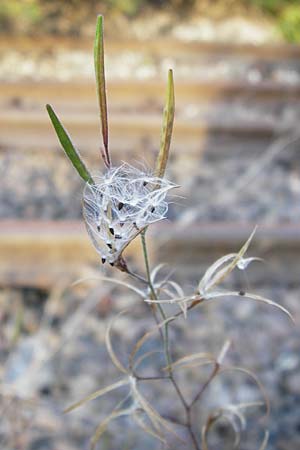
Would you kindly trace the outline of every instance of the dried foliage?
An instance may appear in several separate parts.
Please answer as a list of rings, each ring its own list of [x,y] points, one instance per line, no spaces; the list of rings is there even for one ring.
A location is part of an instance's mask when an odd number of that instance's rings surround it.
[[[226,280],[234,270],[246,270],[248,265],[259,258],[245,257],[255,233],[255,229],[239,251],[223,256],[210,266],[196,285],[193,294],[185,294],[184,290],[172,277],[172,273],[166,276],[161,275],[165,265],[160,264],[151,270],[149,262],[145,234],[149,225],[164,218],[168,210],[167,193],[174,185],[163,178],[168,159],[174,116],[174,88],[172,71],[169,72],[167,96],[162,129],[161,145],[153,173],[140,170],[124,163],[112,168],[108,146],[107,115],[105,89],[103,38],[103,17],[98,17],[95,46],[95,67],[104,149],[102,153],[105,169],[103,174],[92,178],[52,109],[48,107],[49,114],[63,148],[80,175],[87,182],[83,197],[83,213],[89,235],[103,263],[107,261],[128,274],[139,286],[117,279],[98,276],[100,280],[120,285],[134,292],[148,304],[157,324],[135,342],[125,364],[120,359],[113,345],[112,332],[114,323],[120,316],[114,318],[107,330],[105,341],[107,350],[114,365],[121,374],[120,379],[67,407],[66,412],[72,411],[88,402],[121,388],[127,387],[126,395],[98,426],[91,440],[91,448],[93,449],[111,422],[122,416],[130,416],[135,424],[148,434],[164,443],[168,441],[168,435],[173,435],[182,442],[182,427],[187,430],[190,440],[184,444],[196,450],[209,450],[208,435],[218,421],[225,420],[235,433],[232,448],[238,448],[247,423],[246,412],[249,408],[265,405],[266,416],[269,412],[269,401],[259,378],[250,370],[225,364],[232,343],[226,339],[219,353],[201,352],[184,355],[174,361],[172,357],[169,327],[182,317],[189,318],[196,308],[211,300],[235,296],[242,301],[251,300],[277,308],[293,320],[290,312],[270,299],[248,292],[221,289],[220,285]],[[194,410],[203,394],[216,378],[229,371],[248,377],[255,383],[262,398],[260,402],[229,404],[208,413],[206,422],[201,429]],[[141,389],[142,383],[152,381],[166,380],[173,385],[175,393],[183,408],[184,420],[177,419],[175,424],[168,421],[147,399]],[[177,377],[178,372],[211,365],[210,375],[191,400],[187,399]],[[124,249],[137,235],[141,235],[146,277],[131,271],[122,255]],[[139,371],[140,365],[157,352],[165,355],[165,367],[160,368],[158,376],[140,376]],[[161,348],[143,352],[144,344],[154,337],[160,337]],[[176,305],[180,308],[175,313],[165,309],[166,304]],[[260,449],[266,449],[268,434],[266,430]]]

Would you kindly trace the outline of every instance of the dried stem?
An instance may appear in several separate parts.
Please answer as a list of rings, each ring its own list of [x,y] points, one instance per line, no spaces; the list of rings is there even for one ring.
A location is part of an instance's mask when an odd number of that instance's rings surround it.
[[[148,284],[150,291],[150,296],[152,300],[157,300],[157,295],[154,288],[151,277],[149,262],[148,254],[145,235],[147,229],[142,231],[141,236],[143,252],[146,270]],[[171,358],[169,348],[168,322],[164,327],[165,335],[163,339],[165,353],[166,357],[166,361],[169,367],[171,366]],[[158,308],[164,322],[167,318],[164,311],[161,305],[157,304]],[[156,311],[153,309],[154,313]]]
[[[190,407],[191,409],[200,398],[209,385],[218,373],[220,368],[220,364],[216,363],[209,377],[205,383],[203,385],[200,390],[195,396],[191,403],[190,402]]]
[[[195,434],[192,427],[191,412],[191,406],[189,406],[173,374],[172,364],[172,360],[170,352],[169,339],[168,327],[169,323],[167,322],[164,327],[164,334],[161,335],[163,341],[164,349],[168,370],[168,376],[163,378],[164,379],[169,379],[173,385],[178,397],[182,404],[184,408],[186,416],[186,420],[185,425],[189,433],[195,450],[200,450],[199,444]],[[146,228],[141,234],[142,245],[147,277],[150,293],[150,297],[154,300],[158,300],[157,295],[155,289],[152,282],[149,261],[145,235],[146,233]],[[164,311],[162,306],[158,303],[157,305],[163,320],[166,320],[167,317]],[[152,309],[153,314],[156,317],[155,311]],[[154,377],[154,379],[161,379],[160,377]],[[152,377],[146,379],[151,379]]]
[[[144,284],[148,285],[148,281],[144,278],[135,272],[131,271],[127,266],[125,273],[126,273],[140,282]]]

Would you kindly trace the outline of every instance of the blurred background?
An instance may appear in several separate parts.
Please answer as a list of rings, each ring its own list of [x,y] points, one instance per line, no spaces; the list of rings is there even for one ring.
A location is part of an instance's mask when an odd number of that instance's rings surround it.
[[[151,263],[166,262],[175,270],[173,276],[189,293],[193,290],[206,268],[217,258],[238,249],[257,224],[258,229],[249,253],[265,260],[233,274],[228,285],[267,296],[290,310],[299,321],[300,220],[300,6],[298,0],[85,0],[0,0],[0,381],[0,443],[3,450],[80,450],[89,448],[89,439],[96,426],[119,400],[118,393],[94,402],[64,417],[61,412],[68,404],[120,377],[109,360],[104,343],[105,328],[113,315],[125,308],[131,308],[131,313],[119,319],[114,328],[115,345],[124,361],[129,348],[152,324],[147,307],[131,293],[91,278],[103,273],[124,279],[120,274],[99,266],[98,257],[87,237],[81,217],[81,196],[83,185],[64,156],[45,111],[46,102],[54,107],[92,171],[96,173],[103,169],[99,151],[101,144],[93,67],[93,41],[97,13],[104,14],[110,150],[114,164],[124,161],[150,168],[157,155],[168,68],[174,68],[176,113],[168,176],[180,186],[170,206],[168,221],[153,226],[150,235]],[[266,425],[270,431],[268,450],[296,450],[300,448],[299,326],[294,327],[276,310],[249,302],[232,299],[217,302],[192,314],[188,324],[183,320],[172,328],[173,352],[175,358],[193,351],[219,351],[225,338],[232,338],[233,346],[227,361],[253,370],[264,384],[272,406],[270,417],[265,424],[260,420],[262,409],[248,412],[241,450],[258,449]],[[207,391],[198,410],[199,429],[214,407],[261,399],[257,387],[244,373],[218,378]],[[101,450],[160,449],[161,445],[138,429],[129,419],[121,419],[111,425],[99,445]],[[179,407],[166,387],[155,385],[144,388],[149,400],[155,400],[158,410],[172,421]],[[188,397],[207,377],[210,369],[193,369],[180,379]],[[211,438],[211,449],[232,450],[232,431],[222,423]],[[143,273],[139,242],[135,242],[128,250],[128,260]],[[172,441],[172,449],[189,448]],[[151,360],[151,371],[160,361]],[[74,281],[82,278],[86,280],[75,286]],[[149,351],[157,345],[154,339]]]

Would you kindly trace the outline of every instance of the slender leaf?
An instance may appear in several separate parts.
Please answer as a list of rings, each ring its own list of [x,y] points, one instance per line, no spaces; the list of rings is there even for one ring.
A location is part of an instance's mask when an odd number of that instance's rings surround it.
[[[262,443],[259,449],[260,450],[265,450],[267,446],[269,438],[269,431],[266,430],[265,433]]]
[[[112,320],[107,329],[105,337],[105,342],[107,350],[112,361],[116,367],[117,368],[122,372],[126,374],[128,373],[127,369],[126,369],[118,358],[112,346],[111,339],[111,330],[115,321],[123,314],[127,312],[126,310],[122,311]]]
[[[157,433],[160,433],[162,428],[162,418],[142,395],[137,388],[135,384],[131,386],[132,391],[132,395],[136,403],[140,405],[140,406],[144,411],[148,417]]]
[[[208,268],[204,276],[200,281],[198,286],[198,290],[200,294],[204,295],[206,291],[211,289],[221,283],[234,269],[243,258],[247,250],[256,231],[256,226],[250,236],[246,242],[242,247],[238,253],[229,254],[224,256],[216,261],[213,265]],[[233,260],[231,262],[217,272],[217,269],[222,265],[229,260]]]
[[[233,296],[237,297],[241,300],[245,300],[249,299],[269,305],[274,307],[280,310],[288,316],[293,323],[295,325],[295,321],[291,313],[285,308],[276,302],[273,301],[267,298],[254,294],[246,292],[241,294],[241,292],[235,291],[228,291],[220,292],[216,291],[216,292],[213,291],[206,294],[205,295],[205,300],[212,300],[223,297],[229,297]]]
[[[267,394],[265,390],[263,385],[255,374],[251,371],[242,367],[234,366],[223,366],[220,371],[219,374],[230,371],[239,372],[245,374],[251,378],[257,386],[263,398],[266,410],[264,417],[268,418],[268,417],[270,413],[270,402]]]
[[[104,395],[105,394],[125,385],[129,384],[129,380],[124,378],[115,383],[112,384],[106,387],[96,391],[89,395],[85,397],[81,400],[73,404],[64,410],[64,414],[72,411],[76,409],[86,403],[99,397]]]
[[[67,156],[78,173],[84,181],[89,183],[94,184],[94,182],[79,153],[74,146],[67,132],[60,121],[58,117],[51,106],[51,105],[47,104],[46,107],[48,113],[59,140]]]
[[[147,352],[143,354],[138,358],[136,360],[134,364],[133,369],[137,369],[140,364],[146,359],[154,354],[162,354],[164,353],[163,350],[154,350]]]
[[[226,409],[220,408],[208,417],[207,421],[202,430],[202,444],[203,450],[209,450],[207,438],[208,438],[208,434],[212,427],[220,420],[226,420],[232,429],[234,433],[235,439],[233,445],[233,450],[239,447],[240,442],[241,438],[241,432],[243,428],[240,415],[235,412],[231,411],[227,411]]]
[[[164,430],[164,429],[171,433],[179,440],[184,443],[183,439],[178,435],[169,421],[165,419],[159,414],[139,391],[137,388],[136,384],[131,386],[132,390],[132,394],[134,399],[141,407],[144,411],[148,417],[156,433],[160,435]]]
[[[99,276],[89,276],[91,277],[86,277],[79,279],[73,283],[72,282],[72,286],[76,286],[82,283],[90,281],[94,281],[97,280],[110,282],[110,283],[123,286],[131,290],[143,298],[145,298],[145,293],[131,284],[120,280],[109,277]]]
[[[126,408],[128,409],[118,410],[113,410],[113,412],[103,420],[97,428],[91,440],[91,450],[94,450],[96,447],[96,445],[102,435],[106,430],[109,423],[113,420],[119,417],[129,415],[133,412],[131,408]]]
[[[230,339],[226,339],[216,360],[217,364],[221,365],[227,354],[232,344],[232,342]]]
[[[173,71],[170,69],[168,73],[168,83],[167,90],[166,103],[163,115],[163,119],[161,135],[160,150],[157,158],[155,172],[157,177],[161,178],[164,174],[166,167],[168,159],[173,127],[175,108],[174,84],[173,79]]]
[[[144,419],[139,411],[137,411],[133,414],[133,418],[137,424],[143,431],[152,436],[156,438],[162,442],[162,443],[166,444],[166,442],[164,438],[159,434],[154,431],[150,426],[147,426],[144,420]]]
[[[201,352],[200,353],[196,353],[188,355],[184,357],[180,358],[171,364],[171,368],[173,369],[179,365],[185,365],[192,362],[201,360],[202,364],[204,359],[206,364],[207,363],[216,362],[214,357],[211,353],[207,353]],[[169,366],[163,368],[163,370],[169,370]]]
[[[143,335],[136,343],[133,348],[129,356],[129,366],[131,369],[134,365],[134,359],[137,353],[144,343],[157,331],[158,331],[167,324],[172,321],[175,320],[175,316],[173,316],[168,318],[161,322]],[[152,303],[151,301],[145,300],[146,301],[150,303]]]
[[[104,155],[102,155],[106,166],[110,166],[110,157],[108,149],[108,119],[107,110],[106,89],[105,76],[104,59],[103,20],[103,16],[99,15],[97,18],[96,32],[94,44],[94,61],[97,93],[100,112],[100,120],[103,140],[104,150]]]
[[[163,268],[167,266],[167,264],[165,263],[161,263],[157,265],[152,269],[151,274],[151,282],[154,283],[155,283],[155,281],[159,271]]]

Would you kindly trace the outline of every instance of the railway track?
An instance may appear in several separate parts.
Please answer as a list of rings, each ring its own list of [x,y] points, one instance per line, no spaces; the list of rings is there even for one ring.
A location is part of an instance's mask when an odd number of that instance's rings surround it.
[[[282,60],[299,59],[300,53],[300,49],[298,45],[284,44],[270,44],[258,45],[246,43],[227,43],[198,41],[194,40],[190,41],[168,38],[161,38],[140,40],[135,38],[129,39],[118,39],[107,36],[105,44],[106,53],[110,54],[115,53],[119,55],[123,52],[150,52],[159,55],[169,55],[173,56],[184,55],[219,55],[221,54],[226,56],[230,55],[246,57],[261,58],[268,60],[278,59]],[[0,51],[8,51],[6,49],[42,52],[49,51],[57,51],[61,49],[86,51],[90,52],[93,45],[93,35],[92,38],[44,36],[37,37],[19,36],[6,38],[2,35],[0,43]]]
[[[2,82],[0,86],[1,107],[18,106],[22,109],[28,107],[33,109],[45,104],[51,99],[51,102],[66,108],[70,105],[82,108],[96,109],[95,92],[95,86],[93,80],[61,81],[41,81],[24,80],[16,82]],[[215,81],[204,80],[200,81],[193,79],[191,80],[179,80],[176,84],[176,99],[179,105],[213,100],[244,97],[248,99],[264,100],[268,99],[277,100],[300,100],[300,83],[290,84],[272,81],[249,82],[240,80],[232,81],[227,80]],[[120,79],[107,82],[109,107],[114,109],[126,106],[134,109],[149,105],[155,107],[163,107],[165,91],[165,80],[155,79],[136,80],[132,79]]]
[[[204,80],[188,75],[186,79],[180,75],[176,81],[176,105],[177,111],[172,149],[181,166],[189,157],[192,162],[188,171],[191,177],[198,169],[202,151],[206,150],[226,157],[236,149],[239,156],[246,152],[255,157],[266,148],[275,136],[293,127],[296,122],[281,121],[286,107],[300,108],[300,83],[286,83],[267,78],[252,82],[235,77],[230,80]],[[99,121],[95,96],[94,82],[88,79],[73,79],[65,82],[46,79],[36,82],[29,78],[10,82],[4,81],[0,86],[0,156],[16,154],[17,161],[20,153],[31,161],[31,154],[42,152],[43,158],[42,164],[46,164],[47,158],[59,145],[43,106],[48,102],[54,105],[77,145],[89,158],[98,157],[99,133]],[[48,289],[63,278],[73,280],[83,275],[86,267],[100,264],[97,255],[91,245],[81,222],[68,221],[54,222],[40,221],[30,222],[21,220],[0,220],[0,286],[30,286]],[[145,153],[157,149],[161,124],[161,111],[164,103],[165,81],[159,77],[141,80],[112,78],[108,84],[108,94],[111,150],[115,156],[119,151],[122,158],[143,158]],[[249,236],[254,224],[231,224],[219,222],[193,225],[186,230],[170,224],[153,227],[151,247],[153,256],[172,263],[183,276],[199,275],[214,259],[237,248]],[[259,46],[176,42],[168,40],[139,42],[134,40],[126,42],[107,40],[106,50],[109,57],[118,58],[122,53],[147,54],[158,60],[169,57],[175,64],[182,59],[185,64],[204,65],[212,59],[240,59],[256,66],[262,61],[271,64],[293,64],[299,60],[300,48],[292,46]],[[259,282],[284,279],[291,283],[299,282],[300,227],[296,224],[261,226],[254,241],[254,249],[271,264],[253,270],[253,276]],[[92,40],[75,40],[50,38],[35,40],[27,39],[1,40],[0,53],[10,48],[25,54],[35,51],[40,54],[57,50],[91,52]],[[241,111],[249,111],[253,115],[231,114],[237,104],[242,106]],[[136,257],[136,243],[130,250],[132,257]],[[269,113],[271,120],[264,120]]]
[[[213,121],[207,121],[199,119],[188,120],[187,118],[177,118],[174,130],[173,147],[179,149],[183,145],[188,146],[189,155],[195,154],[200,156],[202,144],[209,135],[233,136],[238,139],[271,138],[276,134],[277,128],[276,124],[261,123],[257,120],[250,123],[236,123]],[[53,150],[59,146],[57,140],[45,111],[43,114],[32,112],[10,112],[0,113],[0,144],[2,148],[8,148],[20,151],[43,149]],[[129,149],[133,155],[137,155],[143,147],[143,142],[150,142],[155,149],[158,145],[161,126],[161,116],[152,114],[124,114],[120,113],[110,115],[110,139],[112,151],[125,152]],[[63,116],[63,123],[70,132],[74,140],[78,146],[94,153],[99,144],[99,120],[97,114],[87,114],[69,113]]]
[[[85,275],[89,266],[100,267],[99,259],[88,238],[82,222],[74,221],[49,222],[45,221],[9,221],[1,220],[0,225],[0,286],[25,286],[48,289],[63,281],[73,281]],[[150,235],[150,246],[153,260],[158,258],[176,268],[178,276],[199,276],[216,258],[236,250],[249,236],[255,224],[221,223],[191,224],[188,231],[174,224],[161,224],[152,228]],[[287,224],[285,225],[261,225],[257,232],[250,253],[265,258],[266,263],[250,269],[251,280],[255,279],[256,283],[265,283],[269,281],[280,282],[298,283],[299,272],[300,236],[300,224]],[[128,252],[131,259],[137,260],[139,240],[136,240],[129,248]],[[138,260],[139,267],[143,264]]]
[[[191,153],[200,155],[209,136],[233,137],[239,141],[255,139],[269,140],[278,132],[283,132],[293,127],[294,123],[282,123],[282,112],[289,103],[296,111],[300,104],[300,82],[276,81],[276,64],[280,72],[283,61],[291,62],[296,71],[300,52],[297,46],[278,45],[266,46],[238,45],[186,42],[163,39],[148,41],[131,40],[127,42],[108,39],[106,47],[108,59],[126,53],[150,55],[158,67],[163,59],[169,57],[171,65],[183,64],[184,71],[176,80],[176,124],[174,133],[174,149],[186,145]],[[63,82],[51,75],[51,80],[18,79],[14,82],[3,81],[0,86],[0,147],[12,150],[36,149],[51,150],[58,145],[45,112],[45,104],[49,102],[54,105],[72,134],[77,145],[86,150],[94,150],[98,144],[99,134],[98,116],[94,83],[89,76],[78,80],[75,69],[74,78]],[[159,136],[165,92],[165,81],[158,76],[135,79],[134,72],[123,79],[114,68],[115,76],[108,76],[108,98],[111,128],[110,133],[111,144],[113,152],[133,150],[134,156],[146,142],[156,149]],[[52,37],[35,40],[29,38],[4,41],[0,45],[0,51],[11,49],[25,53],[25,58],[30,58],[31,53],[48,54],[50,58],[62,49],[66,52],[76,50],[90,53],[91,40],[60,39]],[[267,76],[250,81],[234,75],[229,79],[215,78],[211,80],[199,77],[194,69],[187,71],[186,67],[205,67],[215,61],[228,61],[232,59],[247,62],[247,68],[260,72],[260,61],[272,63],[272,70]]]
[[[208,137],[217,135],[225,137],[230,136],[238,140],[269,139],[293,127],[293,123],[282,124],[281,117],[273,111],[282,111],[287,104],[297,108],[300,103],[300,85],[290,86],[271,82],[257,84],[233,82],[206,83],[196,82],[179,82],[176,86],[177,110],[174,132],[174,149],[187,145],[190,153],[200,155]],[[95,99],[95,89],[93,83],[81,82],[68,83],[52,82],[35,83],[31,81],[20,83],[3,83],[0,88],[0,145],[2,149],[8,148],[18,151],[41,149],[50,151],[57,147],[57,141],[49,122],[45,109],[46,102],[52,103],[60,114],[64,123],[74,137],[74,141],[80,147],[93,152],[99,141],[99,122]],[[109,83],[110,137],[113,152],[130,150],[136,155],[147,141],[155,149],[159,138],[165,86],[163,82],[157,80],[138,82],[128,80]],[[253,112],[252,117],[248,117],[252,106]],[[231,110],[232,117],[227,112]]]

